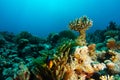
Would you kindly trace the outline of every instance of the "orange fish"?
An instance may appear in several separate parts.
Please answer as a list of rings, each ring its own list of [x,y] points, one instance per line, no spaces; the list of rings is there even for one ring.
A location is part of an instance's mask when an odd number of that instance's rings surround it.
[[[51,69],[53,65],[53,61],[51,59],[48,63],[48,68]]]
[[[49,69],[51,69],[53,65],[53,61],[54,60],[50,59],[49,55],[46,60],[47,65]]]

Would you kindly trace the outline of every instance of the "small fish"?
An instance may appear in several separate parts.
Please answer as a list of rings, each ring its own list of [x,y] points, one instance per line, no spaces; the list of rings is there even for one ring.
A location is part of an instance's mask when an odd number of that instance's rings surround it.
[[[50,59],[49,55],[46,60],[47,65],[49,69],[51,69],[53,65],[53,61],[54,60]]]
[[[51,59],[48,64],[48,68],[51,69],[53,65],[53,61]]]

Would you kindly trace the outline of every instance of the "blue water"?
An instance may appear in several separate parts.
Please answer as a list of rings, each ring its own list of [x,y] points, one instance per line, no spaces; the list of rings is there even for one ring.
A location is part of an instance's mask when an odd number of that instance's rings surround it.
[[[76,18],[83,16],[81,15],[86,15],[93,20],[94,23],[92,28],[88,31],[92,32],[97,29],[103,29],[107,26],[110,21],[114,21],[118,24],[120,24],[120,0],[0,0],[0,31],[7,31],[11,32],[18,33],[21,31],[28,31],[35,35],[42,36],[47,36],[49,33],[54,32],[60,32],[60,31],[69,29],[68,27],[68,23]]]

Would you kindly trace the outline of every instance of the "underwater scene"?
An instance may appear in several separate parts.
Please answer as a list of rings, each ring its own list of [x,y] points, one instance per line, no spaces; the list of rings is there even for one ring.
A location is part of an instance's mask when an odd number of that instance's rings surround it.
[[[119,0],[0,0],[0,80],[120,80],[120,9]]]

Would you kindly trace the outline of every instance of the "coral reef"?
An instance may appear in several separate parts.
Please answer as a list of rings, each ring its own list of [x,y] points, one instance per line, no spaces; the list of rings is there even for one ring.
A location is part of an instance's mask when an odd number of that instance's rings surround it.
[[[19,34],[15,35],[13,33],[5,32],[0,32],[0,80],[120,80],[120,31],[120,27],[113,22],[110,22],[110,23],[105,30],[96,30],[95,32],[88,34],[86,34],[86,30],[90,28],[92,26],[92,22],[88,17],[84,16],[80,17],[82,18],[77,19],[74,21],[70,22],[69,27],[73,30],[78,31],[80,34],[77,39],[75,34],[69,30],[65,30],[58,33],[53,33],[49,34],[47,38],[43,39],[36,36],[33,36],[31,33],[24,31]]]

